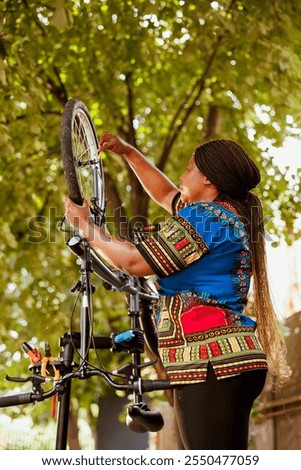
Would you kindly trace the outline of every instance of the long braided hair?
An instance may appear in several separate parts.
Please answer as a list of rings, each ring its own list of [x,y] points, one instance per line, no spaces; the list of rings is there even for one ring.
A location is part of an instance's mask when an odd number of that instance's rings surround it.
[[[253,161],[241,146],[230,140],[219,139],[207,142],[196,149],[194,156],[197,167],[217,188],[220,192],[215,200],[229,202],[237,211],[246,229],[251,253],[251,264],[254,294],[254,313],[257,323],[257,335],[267,356],[270,373],[274,376],[279,386],[287,383],[291,374],[291,370],[286,361],[286,349],[283,337],[279,328],[279,322],[272,302],[267,271],[267,265],[265,235],[263,211],[260,200],[251,190],[260,183],[260,171]]]

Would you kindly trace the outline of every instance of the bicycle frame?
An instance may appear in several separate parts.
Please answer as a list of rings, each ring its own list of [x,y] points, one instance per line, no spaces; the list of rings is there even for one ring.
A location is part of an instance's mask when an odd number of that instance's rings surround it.
[[[144,351],[144,336],[142,343],[138,333],[142,333],[140,325],[140,312],[143,305],[148,307],[159,299],[155,292],[146,292],[142,289],[139,278],[128,276],[123,273],[110,270],[95,253],[86,241],[79,236],[74,236],[66,243],[73,253],[81,259],[81,279],[73,289],[81,292],[81,333],[66,333],[60,339],[60,344],[62,348],[61,359],[50,361],[48,366],[60,372],[60,378],[55,380],[51,390],[44,392],[41,385],[47,382],[47,378],[41,375],[41,361],[34,362],[31,367],[32,375],[25,379],[6,376],[7,380],[19,382],[32,381],[32,392],[15,395],[0,397],[0,407],[5,407],[42,401],[56,395],[59,403],[57,418],[56,450],[64,450],[67,446],[68,427],[71,389],[71,383],[74,378],[87,379],[93,376],[100,376],[110,386],[115,389],[133,393],[135,402],[128,409],[128,426],[135,432],[159,431],[163,426],[164,422],[160,412],[155,410],[149,410],[143,402],[143,393],[158,390],[169,389],[173,387],[168,380],[146,380],[141,378],[141,369],[154,363],[154,361],[145,364],[141,364],[141,355]],[[115,340],[113,335],[105,337],[90,337],[90,324],[93,317],[93,303],[92,298],[94,289],[91,280],[93,271],[100,276],[109,288],[121,292],[125,292],[128,297],[128,314],[131,325],[131,331],[136,332],[138,339],[128,346],[128,351],[132,357],[132,362],[121,366],[115,374],[123,378],[123,383],[119,383],[112,379],[107,371],[89,367],[89,349],[112,349]],[[80,353],[80,364],[74,364],[74,352],[79,349]]]

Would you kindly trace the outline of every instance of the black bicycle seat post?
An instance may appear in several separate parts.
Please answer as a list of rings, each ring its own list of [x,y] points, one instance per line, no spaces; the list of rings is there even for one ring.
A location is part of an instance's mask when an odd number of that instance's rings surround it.
[[[93,287],[91,279],[91,275],[93,271],[92,266],[92,262],[89,243],[83,241],[84,251],[84,255],[81,262],[81,271],[82,275],[81,290],[82,295],[81,304],[81,329],[80,352],[80,363],[83,376],[85,372],[85,365],[88,361],[89,357],[90,329],[91,320],[93,315],[93,306],[92,301]]]
[[[128,314],[130,318],[131,324],[131,328],[134,330],[140,327],[139,319],[140,313],[140,306],[139,291],[138,288],[136,294],[129,294],[129,303]],[[132,353],[133,365],[133,377],[135,381],[140,381],[141,377],[141,367],[140,369],[141,362],[141,354],[138,350]],[[142,392],[138,391],[134,391],[134,400],[136,404],[142,402]],[[132,276],[129,280],[131,286],[137,288],[137,279]]]
[[[64,383],[59,391],[58,396],[59,400],[58,405],[57,421],[56,440],[56,450],[66,450],[67,448],[68,433],[69,421],[70,405],[71,393],[71,380],[69,380]],[[62,348],[61,354],[63,367],[62,372],[62,376],[70,373],[73,369],[74,347],[73,342],[76,339],[73,339],[71,334],[66,333],[60,340],[60,345]]]

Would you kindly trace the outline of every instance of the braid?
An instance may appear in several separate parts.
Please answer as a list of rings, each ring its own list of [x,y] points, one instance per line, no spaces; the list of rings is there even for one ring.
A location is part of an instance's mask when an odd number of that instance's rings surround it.
[[[258,337],[266,353],[270,371],[277,381],[278,385],[285,385],[291,377],[291,370],[286,361],[286,348],[284,340],[280,331],[276,313],[274,308],[270,291],[267,269],[267,265],[265,235],[262,206],[258,197],[253,193],[249,192],[245,201],[238,201],[226,195],[221,193],[216,200],[225,201],[229,202],[238,212],[246,229],[251,253],[254,297],[254,316],[256,317]]]
[[[266,352],[270,370],[277,380],[279,385],[283,385],[287,383],[291,375],[291,370],[286,362],[286,346],[282,335],[279,330],[279,326],[270,291],[267,269],[267,265],[266,248],[262,206],[259,199],[255,194],[250,193],[246,206],[251,207],[250,238],[250,246],[253,263],[254,297],[254,305],[255,315],[257,319],[258,336]]]

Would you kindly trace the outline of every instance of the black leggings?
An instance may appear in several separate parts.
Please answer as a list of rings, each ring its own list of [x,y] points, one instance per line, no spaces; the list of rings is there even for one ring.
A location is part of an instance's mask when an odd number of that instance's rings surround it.
[[[254,400],[261,392],[264,386],[266,377],[266,370],[260,370],[248,371],[233,377],[217,380],[211,365],[209,364],[207,380],[203,383],[183,385],[174,388],[174,403],[176,418],[184,449],[199,450],[236,450],[248,449],[249,417]]]

